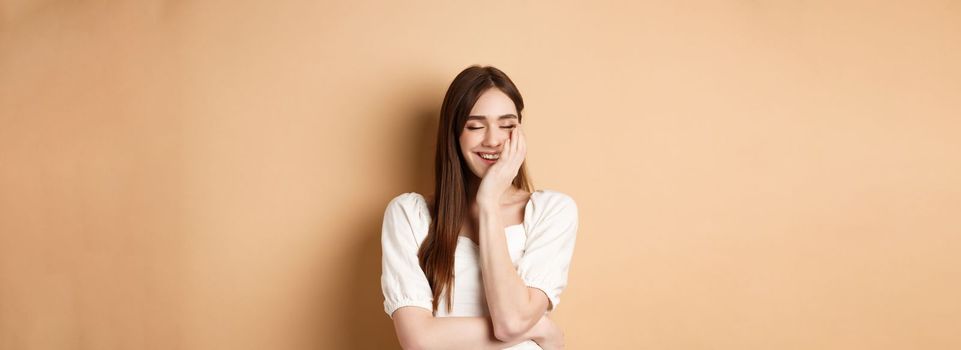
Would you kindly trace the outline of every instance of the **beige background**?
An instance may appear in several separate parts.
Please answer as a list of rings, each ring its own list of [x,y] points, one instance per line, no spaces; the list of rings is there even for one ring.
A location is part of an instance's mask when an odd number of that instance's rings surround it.
[[[525,97],[530,169],[537,187],[564,191],[578,200],[581,224],[570,281],[555,318],[565,330],[570,349],[959,349],[961,342],[961,3],[954,1],[870,1],[584,2],[511,2],[138,1],[0,1],[0,349],[373,349],[397,347],[390,321],[381,309],[379,229],[387,201],[404,191],[430,192],[433,139],[442,96],[455,74],[472,63],[497,65],[516,81]]]

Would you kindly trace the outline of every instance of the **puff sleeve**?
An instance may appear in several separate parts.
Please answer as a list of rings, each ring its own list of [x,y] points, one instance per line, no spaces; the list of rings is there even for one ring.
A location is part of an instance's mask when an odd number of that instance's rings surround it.
[[[543,199],[535,204],[534,222],[529,232],[524,253],[518,262],[518,273],[527,286],[542,290],[550,300],[548,311],[555,309],[560,301],[560,294],[567,285],[567,277],[573,253],[578,225],[578,211],[575,201],[570,197],[562,193],[550,191],[546,193]]]
[[[419,216],[418,200],[423,200],[415,193],[403,193],[390,201],[385,211],[382,229],[382,269],[381,284],[384,297],[384,310],[391,318],[394,311],[403,306],[417,306],[431,311],[433,298],[426,275],[420,267],[417,255],[420,243],[415,234],[416,228],[420,227],[418,220],[422,220]]]

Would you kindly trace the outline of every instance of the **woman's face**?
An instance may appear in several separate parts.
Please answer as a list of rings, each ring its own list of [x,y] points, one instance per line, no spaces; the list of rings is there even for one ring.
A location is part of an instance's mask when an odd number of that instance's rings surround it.
[[[490,166],[495,163],[501,152],[504,141],[508,139],[511,131],[519,122],[517,115],[516,107],[513,102],[507,95],[497,88],[490,88],[483,92],[471,110],[459,140],[462,155],[471,171],[478,177],[483,178]],[[494,155],[494,160],[482,158],[481,154]]]

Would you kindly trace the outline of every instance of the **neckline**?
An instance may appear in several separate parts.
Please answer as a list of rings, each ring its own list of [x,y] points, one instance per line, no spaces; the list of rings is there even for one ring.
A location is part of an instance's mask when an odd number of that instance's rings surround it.
[[[528,199],[527,203],[525,204],[524,219],[521,223],[513,225],[507,226],[504,229],[506,235],[506,232],[513,228],[519,228],[523,229],[525,224],[527,221],[527,217],[531,214],[530,210],[533,202],[533,198],[536,193],[541,192],[541,190],[536,190],[531,193]],[[479,244],[472,239],[466,236],[458,235],[458,241],[462,238],[467,240],[471,245],[475,247],[479,247]]]
[[[525,205],[524,220],[521,224],[514,225],[505,227],[506,228],[523,225],[528,220],[526,220],[530,213],[530,208],[533,202],[533,197],[539,193],[541,193],[545,190],[541,189],[542,190],[536,190],[532,191]],[[420,197],[424,207],[427,207],[427,201],[425,196],[417,192],[413,192],[416,196]],[[430,217],[428,213],[428,218]]]
[[[472,246],[478,247],[480,245],[477,243],[472,239],[466,236],[462,235],[458,235],[458,240],[463,239],[467,240]],[[506,234],[510,229],[515,228],[519,228],[523,229],[524,223],[508,226],[504,228]]]
[[[523,228],[527,221],[527,216],[532,215],[531,211],[531,207],[533,202],[533,197],[544,190],[535,190],[531,192],[531,193],[526,204],[525,203],[524,221],[521,223],[504,227],[505,233],[510,229],[517,227]],[[479,247],[479,245],[467,236],[458,235],[458,242],[462,238],[467,240],[471,245],[475,247]],[[418,193],[416,193],[423,201],[424,205],[426,205],[426,197]]]

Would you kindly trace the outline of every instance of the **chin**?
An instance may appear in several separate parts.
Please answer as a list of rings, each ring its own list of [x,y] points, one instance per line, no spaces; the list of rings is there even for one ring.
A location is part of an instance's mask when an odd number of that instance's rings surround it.
[[[473,169],[469,169],[473,175],[477,177],[482,179],[485,176],[487,169],[480,165],[477,168]]]

